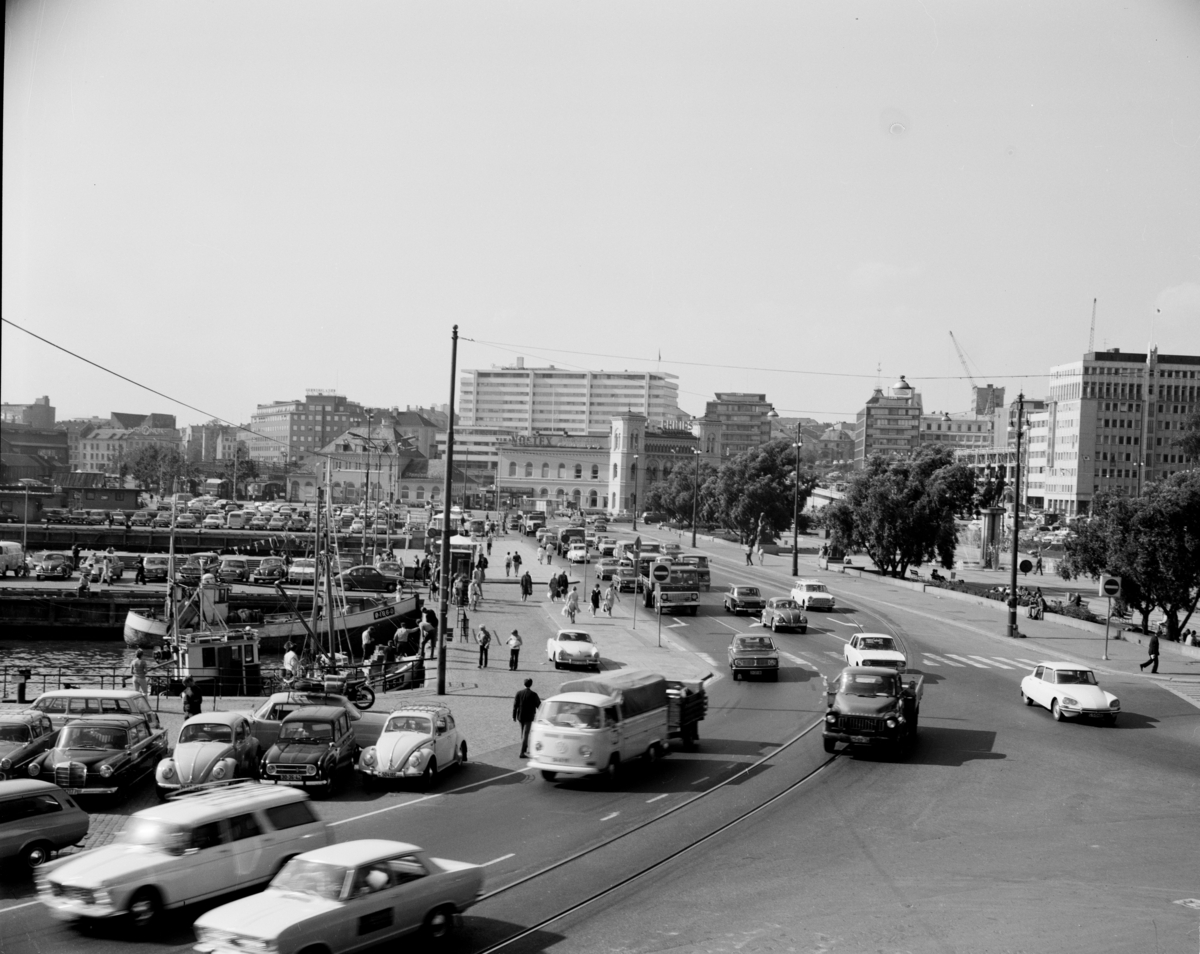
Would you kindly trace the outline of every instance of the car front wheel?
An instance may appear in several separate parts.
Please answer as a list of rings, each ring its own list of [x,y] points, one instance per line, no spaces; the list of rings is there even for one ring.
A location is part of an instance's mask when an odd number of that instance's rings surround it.
[[[1052,701],[1051,708],[1051,712],[1052,716],[1055,721],[1063,721],[1064,716],[1060,707],[1057,699]]]
[[[143,887],[135,893],[130,903],[128,911],[131,924],[136,931],[143,932],[154,926],[158,919],[161,911],[161,898],[157,890],[151,887]]]
[[[444,939],[452,932],[454,925],[454,910],[447,905],[433,910],[426,917],[422,928],[422,932],[425,938],[430,941],[438,941]]]
[[[1034,704],[1032,699],[1026,695],[1026,694],[1022,689],[1020,694],[1022,702],[1027,706],[1031,706]]]

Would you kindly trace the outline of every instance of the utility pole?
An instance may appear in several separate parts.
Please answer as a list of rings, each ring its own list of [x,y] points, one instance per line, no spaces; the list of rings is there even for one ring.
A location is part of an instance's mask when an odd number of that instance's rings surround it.
[[[1021,495],[1021,435],[1023,416],[1023,391],[1018,395],[1018,410],[1016,426],[1016,457],[1014,471],[1014,508],[1011,551],[1010,590],[1008,601],[1008,618],[1007,635],[1011,638],[1020,638],[1017,621],[1017,573],[1018,569]]]
[[[797,419],[796,430],[794,486],[793,516],[792,577],[798,577],[798,491],[800,475],[800,451],[802,446],[801,427],[801,422]]]
[[[695,468],[693,486],[692,531],[691,547],[695,549],[697,545],[697,530],[696,526],[697,516],[697,507],[699,491],[699,474],[701,453],[701,449],[698,445],[694,450],[695,458]]]
[[[450,576],[450,550],[451,528],[450,514],[452,490],[455,390],[458,325],[452,327],[452,344],[450,390],[445,466],[442,539],[441,543],[438,642],[437,683],[437,695],[446,695],[446,638]]]

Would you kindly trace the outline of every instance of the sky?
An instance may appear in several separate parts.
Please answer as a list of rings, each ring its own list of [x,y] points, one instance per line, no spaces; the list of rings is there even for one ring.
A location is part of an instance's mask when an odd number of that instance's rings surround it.
[[[701,2],[404,2],[8,0],[5,28],[1,391],[6,403],[49,395],[61,419],[122,411],[175,413],[181,426],[215,417],[246,423],[256,405],[327,387],[369,406],[443,405],[450,397],[451,326],[459,325],[458,369],[513,364],[676,373],[683,410],[699,415],[714,391],[764,392],[781,415],[851,421],[876,386],[906,375],[930,410],[966,411],[971,392],[948,332],[966,353],[974,380],[1045,397],[1047,368],[1082,357],[1095,305],[1095,348],[1200,354],[1200,4],[1192,0],[981,2]]]

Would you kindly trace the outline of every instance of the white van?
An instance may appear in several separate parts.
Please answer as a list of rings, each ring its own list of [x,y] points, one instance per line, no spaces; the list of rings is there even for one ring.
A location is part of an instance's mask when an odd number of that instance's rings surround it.
[[[0,541],[0,577],[6,576],[8,572],[12,571],[14,575],[21,576],[27,575],[28,571],[26,564],[24,550],[20,543],[8,541]]]
[[[228,529],[243,529],[249,522],[251,515],[243,511],[231,511],[226,514],[226,525]]]

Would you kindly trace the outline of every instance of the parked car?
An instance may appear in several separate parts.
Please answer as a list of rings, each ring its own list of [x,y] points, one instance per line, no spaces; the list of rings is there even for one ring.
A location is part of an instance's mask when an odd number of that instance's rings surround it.
[[[299,584],[312,583],[315,575],[315,560],[311,558],[300,558],[293,560],[287,574],[287,579],[289,583]]]
[[[289,517],[286,529],[296,532],[302,532],[308,530],[308,524],[306,519],[301,516],[296,515]]]
[[[430,857],[416,845],[380,839],[367,839],[346,842],[307,852],[290,860],[263,893],[234,901],[204,913],[196,920],[197,951],[228,954],[262,951],[285,954],[308,950],[340,954],[419,932],[435,943],[451,932],[460,913],[473,905],[483,894],[484,869],[478,865]]]
[[[277,739],[281,725],[286,716],[302,708],[314,706],[334,706],[346,710],[357,743],[361,749],[375,743],[388,717],[386,713],[359,710],[344,695],[322,692],[284,691],[273,694],[250,714],[254,734],[264,751]]]
[[[327,826],[317,819],[304,793],[250,782],[185,795],[132,814],[116,842],[75,856],[53,867],[40,883],[39,898],[57,918],[69,920],[127,919],[130,928],[143,931],[153,926],[162,911],[244,890],[269,880],[288,858],[334,841]]]
[[[278,530],[282,531],[287,529],[288,517],[282,515],[276,514],[269,519],[266,529],[274,531]]]
[[[94,583],[103,581],[106,563],[110,581],[118,581],[123,577],[124,565],[121,559],[113,554],[95,553],[86,558],[80,573],[87,573],[90,581]]]
[[[907,663],[905,654],[899,650],[896,640],[891,635],[872,633],[857,633],[850,638],[843,648],[843,653],[847,666],[855,666],[893,669],[902,673],[906,671]]]
[[[765,608],[766,604],[758,586],[730,585],[723,599],[723,606],[726,612],[736,614],[747,613],[760,615]]]
[[[762,676],[777,682],[779,667],[779,654],[771,637],[738,635],[734,637],[728,649],[728,662],[734,681],[752,676]]]
[[[252,530],[266,530],[270,521],[268,516],[259,513],[250,518],[248,528]]]
[[[153,727],[157,728],[160,724],[159,717],[151,708],[148,700],[140,691],[88,688],[50,690],[42,693],[33,702],[31,708],[47,715],[56,729],[61,728],[74,719],[103,718],[112,715],[140,715]]]
[[[1032,673],[1022,679],[1020,687],[1022,701],[1028,706],[1038,705],[1048,709],[1056,722],[1071,717],[1101,719],[1107,726],[1115,725],[1120,711],[1120,703],[1116,696],[1100,688],[1093,670],[1076,664],[1064,662],[1045,662],[1036,666]]]
[[[441,704],[408,706],[392,711],[376,743],[361,750],[356,769],[367,780],[407,779],[418,780],[423,790],[431,787],[440,771],[467,762],[467,741],[462,737],[449,707]]]
[[[187,561],[180,566],[177,574],[179,581],[192,586],[197,585],[205,574],[210,572],[215,575],[219,568],[220,558],[216,552],[207,551],[193,553],[188,556]]]
[[[31,779],[0,780],[0,863],[16,858],[27,869],[41,867],[56,851],[80,843],[88,834],[90,822],[88,814],[81,809],[72,798],[52,783]]]
[[[250,576],[251,583],[272,583],[287,579],[288,573],[287,565],[282,557],[264,557]]]
[[[599,560],[596,566],[597,578],[603,581],[608,581],[616,577],[619,561],[611,557],[606,557]]]
[[[39,560],[35,564],[33,571],[38,581],[46,579],[69,579],[73,577],[74,567],[70,554],[52,552],[48,552],[41,555]]]
[[[0,781],[17,778],[27,777],[30,764],[45,752],[54,747],[59,731],[45,713],[36,710],[0,713]]]
[[[220,530],[225,528],[225,521],[223,515],[215,514],[209,514],[204,517],[201,525],[202,529],[209,530]]]
[[[143,564],[146,582],[155,581],[166,581],[171,574],[170,556],[162,554],[149,554],[144,557]]]
[[[325,794],[330,793],[342,777],[353,770],[359,751],[347,712],[337,706],[309,706],[297,710],[286,716],[280,725],[279,734],[262,759],[261,774],[264,779],[279,784],[316,788]]]
[[[200,517],[193,513],[181,513],[177,515],[175,523],[176,529],[196,529],[200,524]]]
[[[157,529],[170,529],[174,518],[170,511],[165,511],[157,514],[151,522],[151,527]]]
[[[558,669],[565,667],[580,666],[593,669],[598,672],[600,668],[600,651],[587,632],[579,630],[562,630],[547,640],[546,650],[548,659]]]
[[[250,719],[246,714],[233,712],[207,712],[188,718],[182,725],[174,751],[160,761],[155,770],[156,790],[160,798],[165,798],[168,794],[213,782],[224,782],[232,779],[258,777],[260,746],[253,734]]]
[[[806,632],[808,621],[799,604],[790,598],[770,598],[760,617],[761,624],[773,632],[777,632],[782,629],[791,629],[802,634]]]
[[[221,556],[217,574],[218,578],[223,582],[244,582],[249,580],[250,576],[249,562],[245,557],[234,555]]]
[[[130,518],[130,527],[148,527],[152,525],[157,515],[155,511],[143,510],[134,513]]]
[[[573,543],[567,553],[567,558],[570,563],[576,564],[580,564],[589,562],[589,552],[586,543]]]
[[[167,752],[166,729],[152,727],[142,715],[114,715],[69,721],[60,732],[55,747],[30,764],[30,775],[52,781],[69,794],[76,795],[117,794],[127,792],[154,769]]]
[[[338,573],[333,579],[334,586],[339,586],[346,590],[377,592],[394,592],[397,587],[397,581],[384,575],[380,570],[373,566],[365,565],[359,565]]]

